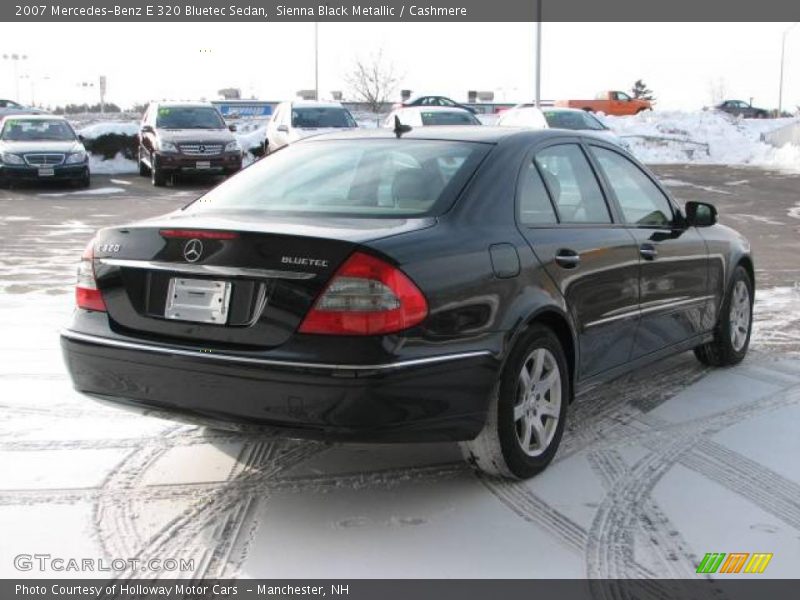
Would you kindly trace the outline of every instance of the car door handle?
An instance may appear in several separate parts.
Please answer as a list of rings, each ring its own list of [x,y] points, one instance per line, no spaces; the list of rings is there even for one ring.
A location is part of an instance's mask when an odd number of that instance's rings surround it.
[[[649,260],[653,260],[657,257],[658,253],[656,247],[651,244],[642,244],[640,247],[640,254],[644,259]]]
[[[577,267],[580,263],[580,257],[578,253],[572,250],[567,249],[563,249],[558,251],[555,256],[555,260],[561,267],[570,269]]]

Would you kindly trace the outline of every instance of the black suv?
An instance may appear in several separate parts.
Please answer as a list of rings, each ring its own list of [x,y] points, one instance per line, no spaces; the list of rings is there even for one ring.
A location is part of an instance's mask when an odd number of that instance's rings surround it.
[[[164,186],[170,176],[180,173],[201,173],[231,175],[240,170],[242,165],[242,149],[232,133],[236,126],[227,126],[217,109],[209,103],[180,103],[154,102],[149,105],[143,117],[139,135],[138,163],[140,175],[145,176],[149,175],[154,186]]]

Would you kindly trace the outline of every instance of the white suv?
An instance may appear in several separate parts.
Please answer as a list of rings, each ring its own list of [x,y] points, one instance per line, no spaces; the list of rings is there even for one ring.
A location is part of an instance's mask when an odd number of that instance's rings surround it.
[[[302,101],[292,101],[279,104],[267,127],[266,133],[265,148],[266,153],[272,152],[284,146],[310,136],[331,131],[356,128],[357,123],[348,110],[338,102]]]

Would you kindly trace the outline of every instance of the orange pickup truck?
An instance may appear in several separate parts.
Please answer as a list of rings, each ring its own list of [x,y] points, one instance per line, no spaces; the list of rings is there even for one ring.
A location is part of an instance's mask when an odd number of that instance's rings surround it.
[[[563,100],[555,102],[555,106],[573,108],[584,110],[590,112],[601,112],[610,115],[615,115],[620,116],[636,114],[643,111],[652,109],[651,101],[638,98],[633,98],[624,92],[618,91],[604,91],[597,94],[594,100]]]

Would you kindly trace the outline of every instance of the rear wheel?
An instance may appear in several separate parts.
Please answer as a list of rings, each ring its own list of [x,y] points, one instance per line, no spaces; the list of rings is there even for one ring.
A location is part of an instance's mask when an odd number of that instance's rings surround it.
[[[475,440],[460,444],[467,461],[484,471],[491,474],[520,479],[529,478],[543,470],[554,457],[563,434],[567,406],[570,396],[570,377],[562,345],[554,333],[546,327],[534,325],[525,333],[512,352],[503,371],[497,394],[492,399],[484,428]]]
[[[718,324],[712,341],[696,348],[694,352],[699,361],[710,366],[730,366],[741,362],[748,350],[752,327],[753,285],[748,272],[742,266],[738,266],[734,272],[730,289],[721,310]]]

